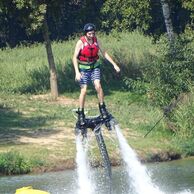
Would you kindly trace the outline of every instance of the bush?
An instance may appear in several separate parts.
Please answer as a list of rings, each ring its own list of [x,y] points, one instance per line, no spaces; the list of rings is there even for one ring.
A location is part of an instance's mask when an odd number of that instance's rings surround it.
[[[146,71],[144,73],[144,80],[150,83],[149,88],[149,96],[153,99],[155,103],[162,106],[170,103],[173,98],[177,98],[182,92],[189,92],[190,85],[193,80],[194,67],[193,66],[194,57],[190,42],[188,39],[183,36],[179,36],[174,41],[173,45],[168,42],[167,38],[163,37],[160,40],[157,44],[157,54],[153,61],[150,65],[146,67]]]
[[[194,142],[193,138],[191,139],[180,139],[180,137],[174,139],[176,140],[174,141],[176,146],[177,146],[178,150],[180,150],[183,154],[184,152],[184,156],[194,156]]]
[[[25,159],[17,152],[9,151],[11,152],[1,153],[0,156],[0,173],[7,175],[19,174],[23,174],[27,173],[31,171],[31,166],[29,162]]]
[[[174,130],[177,136],[184,140],[189,139],[193,139],[194,137],[194,131],[193,127],[194,123],[193,117],[194,119],[194,102],[193,97],[194,95],[193,90],[191,93],[183,96],[182,99],[182,103],[179,103],[178,107],[174,110],[174,114],[171,115],[170,121],[173,122]]]

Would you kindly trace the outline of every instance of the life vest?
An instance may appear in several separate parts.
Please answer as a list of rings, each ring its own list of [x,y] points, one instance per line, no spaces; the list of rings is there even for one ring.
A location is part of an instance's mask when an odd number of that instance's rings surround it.
[[[93,62],[97,60],[99,58],[98,53],[99,49],[97,41],[97,39],[95,36],[93,39],[93,43],[91,44],[89,44],[85,37],[86,36],[83,36],[79,39],[83,42],[83,46],[79,53],[78,58],[80,61],[89,62]]]

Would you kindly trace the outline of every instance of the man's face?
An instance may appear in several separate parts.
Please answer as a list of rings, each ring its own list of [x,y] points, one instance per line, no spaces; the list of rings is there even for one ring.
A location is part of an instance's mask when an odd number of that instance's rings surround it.
[[[86,33],[86,35],[88,39],[93,39],[91,38],[95,37],[95,31],[90,31]]]

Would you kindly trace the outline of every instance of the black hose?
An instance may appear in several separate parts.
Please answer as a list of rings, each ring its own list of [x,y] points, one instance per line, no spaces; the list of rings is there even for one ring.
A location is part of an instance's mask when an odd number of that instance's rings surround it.
[[[106,147],[103,137],[101,133],[101,130],[100,130],[96,133],[95,134],[96,138],[100,151],[102,157],[103,163],[105,170],[105,176],[107,184],[106,186],[108,191],[108,194],[112,194],[112,174],[111,165],[108,153]]]
[[[164,117],[168,117],[169,116],[169,112],[170,114],[173,110],[174,109],[176,108],[178,103],[183,97],[184,96],[179,96],[175,101],[170,103],[168,106],[164,107],[164,111],[163,115],[155,124],[144,136],[144,138],[155,128]]]

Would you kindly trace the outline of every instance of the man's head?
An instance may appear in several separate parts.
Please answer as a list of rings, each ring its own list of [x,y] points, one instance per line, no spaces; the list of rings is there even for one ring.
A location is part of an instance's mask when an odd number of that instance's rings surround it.
[[[88,23],[84,25],[84,29],[83,29],[85,34],[88,32],[93,31],[97,30],[96,29],[95,25],[91,23]]]
[[[84,27],[84,30],[83,28],[85,35],[86,35],[88,39],[92,39],[95,35],[95,29],[96,31],[95,25],[91,23],[87,23]]]

